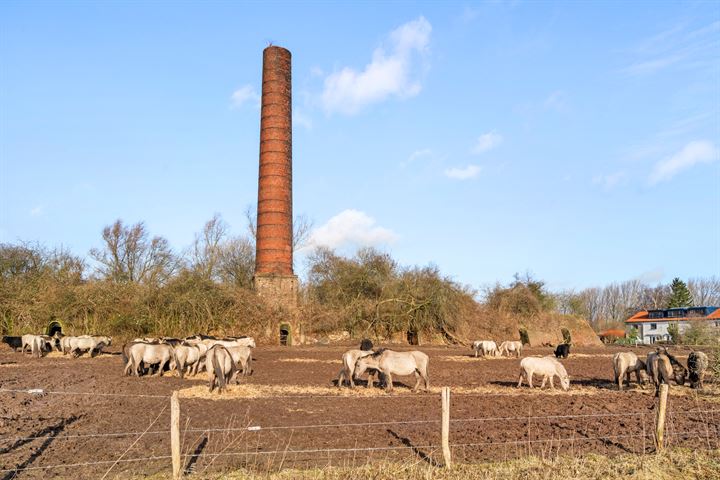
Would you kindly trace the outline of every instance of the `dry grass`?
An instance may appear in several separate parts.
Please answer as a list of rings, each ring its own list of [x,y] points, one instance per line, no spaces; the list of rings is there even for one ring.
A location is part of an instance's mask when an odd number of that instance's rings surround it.
[[[421,479],[450,480],[524,480],[528,479],[551,480],[597,479],[608,480],[632,479],[637,480],[712,479],[720,478],[720,450],[693,450],[676,448],[668,450],[663,455],[622,455],[610,457],[602,455],[589,454],[581,457],[561,456],[550,458],[528,457],[503,462],[475,464],[454,464],[451,470],[431,466],[420,460],[402,463],[383,461],[373,461],[358,467],[330,467],[310,469],[290,469],[262,472],[243,470],[209,476],[191,475],[190,479],[218,478],[228,480],[249,479],[287,480],[294,479],[321,480],[346,480],[363,479],[386,480]],[[150,478],[154,480],[170,478],[168,473]]]
[[[61,352],[57,351],[52,351],[45,354],[44,358],[55,358],[75,360],[84,359],[92,359],[94,360],[102,358],[112,358],[114,355],[107,353],[102,353],[98,354],[94,357],[90,357],[89,353],[86,353],[76,358],[69,354],[65,355]]]
[[[197,385],[179,390],[179,396],[184,397],[217,400],[240,398],[249,398],[307,396],[350,397],[374,397],[418,395],[416,396],[440,395],[441,387],[431,387],[429,392],[414,393],[408,388],[397,385],[392,393],[387,393],[384,389],[359,387],[354,389],[325,386],[291,385],[272,385],[242,384],[229,386],[227,391],[222,394],[214,393],[210,394],[206,385]],[[481,386],[477,387],[452,387],[452,395],[495,395],[518,396],[553,395],[569,395],[573,396],[605,394],[607,389],[593,387],[572,387],[567,393],[559,388],[553,390],[546,388],[541,390],[538,386],[531,389],[526,386],[519,388],[500,386]],[[632,389],[628,390],[646,394],[652,394],[651,390]],[[208,379],[204,374],[200,374],[194,379]]]
[[[338,365],[342,363],[342,361],[338,359],[336,360],[326,360],[307,358],[284,358],[276,361],[282,362],[299,363],[310,363],[333,364],[338,364]]]

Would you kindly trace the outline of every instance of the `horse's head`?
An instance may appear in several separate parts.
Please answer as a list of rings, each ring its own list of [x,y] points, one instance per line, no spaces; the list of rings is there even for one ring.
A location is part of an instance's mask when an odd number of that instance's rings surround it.
[[[373,367],[378,363],[372,355],[368,355],[358,358],[355,364],[355,376],[358,377],[362,375],[367,369]]]
[[[560,378],[561,387],[562,387],[564,391],[567,391],[569,389],[570,385],[570,379],[568,375],[565,375]]]

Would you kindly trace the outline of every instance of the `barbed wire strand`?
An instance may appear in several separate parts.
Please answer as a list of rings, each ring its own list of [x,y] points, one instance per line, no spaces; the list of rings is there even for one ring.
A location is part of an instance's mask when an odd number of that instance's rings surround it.
[[[352,423],[316,424],[269,426],[255,426],[228,428],[191,428],[185,430],[189,432],[219,432],[242,431],[258,431],[325,428],[350,428],[372,426],[391,425],[441,423],[440,419],[434,420],[421,420],[399,421]],[[495,417],[486,417],[451,419],[449,423],[461,423],[495,421],[507,421],[518,420],[523,421],[545,419],[576,418],[635,416],[641,417],[645,412],[628,412],[626,413],[609,413],[562,415]],[[155,434],[168,434],[171,430],[141,431],[130,432],[98,433],[56,436],[52,438],[57,440],[104,437],[116,437]],[[43,439],[48,438],[47,436],[30,436],[28,437],[6,437],[0,438],[0,442]],[[687,411],[675,412],[675,415],[710,414],[720,413],[720,410],[699,410],[697,411]]]

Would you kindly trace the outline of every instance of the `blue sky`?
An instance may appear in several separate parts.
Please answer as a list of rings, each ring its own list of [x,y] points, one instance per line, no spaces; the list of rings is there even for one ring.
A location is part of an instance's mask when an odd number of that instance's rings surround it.
[[[256,201],[262,49],[271,42],[293,53],[294,163],[294,209],[314,221],[312,245],[327,245],[347,254],[362,245],[376,245],[407,266],[433,263],[457,281],[477,287],[529,270],[555,288],[578,288],[634,278],[653,282],[720,274],[720,7],[717,2],[497,2],[473,3],[397,3],[391,6],[318,3],[232,4],[228,2],[70,3],[2,2],[0,12],[0,242],[38,241],[49,246],[63,245],[82,255],[100,244],[101,228],[119,218],[127,222],[145,221],[151,233],[167,237],[178,252],[189,245],[206,220],[219,212],[235,234],[245,233],[244,209]]]

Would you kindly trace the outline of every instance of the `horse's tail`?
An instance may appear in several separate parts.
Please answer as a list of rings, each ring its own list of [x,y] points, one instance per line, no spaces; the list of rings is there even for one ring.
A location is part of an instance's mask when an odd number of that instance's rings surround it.
[[[212,360],[213,372],[217,380],[219,389],[221,391],[226,387],[225,375],[219,363],[218,354],[221,350],[225,350],[224,347],[218,347],[212,355]]]
[[[247,361],[247,370],[245,373],[245,375],[252,375],[253,371],[252,366],[252,353],[249,354]]]
[[[175,365],[175,369],[177,370],[180,377],[180,378],[184,378],[184,364],[181,366],[178,360],[177,352],[175,348],[172,348],[172,359]]]
[[[614,379],[616,384],[618,383],[619,373],[619,368],[618,362],[614,362],[613,366],[614,370]]]
[[[128,347],[128,343],[125,343],[122,348],[122,359],[123,363],[127,365],[128,361],[128,355],[127,351]]]

